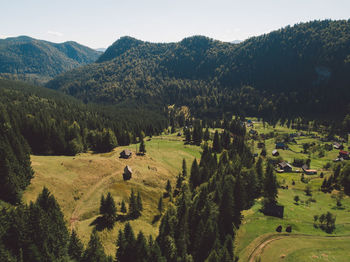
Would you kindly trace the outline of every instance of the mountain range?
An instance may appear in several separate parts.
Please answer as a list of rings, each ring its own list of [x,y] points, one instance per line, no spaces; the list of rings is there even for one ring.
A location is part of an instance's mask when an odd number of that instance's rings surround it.
[[[4,77],[31,81],[39,83],[44,82],[62,73],[80,66],[91,63],[97,60],[101,53],[88,47],[84,46],[72,41],[61,43],[54,43],[42,40],[35,39],[27,36],[21,36],[3,39],[0,39],[0,75]]]
[[[350,78],[350,21],[343,20],[337,21],[326,20],[309,22],[286,27],[257,37],[253,37],[238,44],[217,41],[203,36],[193,36],[176,43],[153,43],[145,42],[129,37],[122,37],[113,44],[100,56],[96,62],[67,72],[48,82],[47,87],[59,90],[88,102],[118,103],[130,99],[142,100],[148,98],[169,104],[188,105],[195,111],[207,115],[212,113],[216,116],[226,112],[233,112],[272,118],[283,115],[343,115],[348,109]]]

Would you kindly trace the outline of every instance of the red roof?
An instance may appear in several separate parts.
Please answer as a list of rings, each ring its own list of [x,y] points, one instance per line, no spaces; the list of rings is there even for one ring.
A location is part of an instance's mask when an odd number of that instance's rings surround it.
[[[349,152],[341,150],[340,152],[339,150],[339,153],[345,155],[349,155]]]

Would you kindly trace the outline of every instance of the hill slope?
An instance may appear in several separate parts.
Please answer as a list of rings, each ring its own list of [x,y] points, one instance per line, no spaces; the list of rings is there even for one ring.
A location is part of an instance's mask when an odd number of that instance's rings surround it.
[[[94,62],[98,57],[102,53],[71,41],[58,44],[32,38],[25,36],[18,37],[10,38],[0,40],[0,74],[4,75],[8,77],[23,79],[39,79],[43,80],[51,78],[59,74],[77,67],[83,65]]]
[[[350,72],[350,22],[324,20],[289,26],[262,36],[251,38],[239,44],[224,43],[201,36],[187,38],[178,43],[158,44],[144,42],[128,37],[124,37],[115,42],[96,63],[67,72],[48,83],[49,88],[57,89],[88,101],[116,103],[127,98],[137,98],[150,97],[164,102],[191,106],[192,110],[202,115],[212,113],[219,116],[224,112],[238,112],[270,118],[311,113],[321,115],[328,114],[335,115],[344,113],[350,96],[349,88],[350,80],[347,76]],[[335,102],[340,106],[336,109],[332,106]]]

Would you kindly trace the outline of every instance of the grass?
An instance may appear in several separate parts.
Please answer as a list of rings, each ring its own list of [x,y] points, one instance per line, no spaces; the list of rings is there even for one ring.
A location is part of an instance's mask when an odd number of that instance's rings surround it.
[[[86,245],[93,227],[91,224],[98,216],[101,194],[111,193],[116,203],[118,211],[120,209],[120,204],[122,200],[128,201],[131,190],[139,191],[142,197],[144,210],[140,218],[130,222],[136,234],[141,230],[147,235],[156,236],[158,232],[159,222],[152,224],[154,217],[158,213],[157,208],[158,201],[163,192],[168,178],[174,188],[177,174],[181,171],[183,157],[187,161],[188,175],[194,158],[199,159],[201,148],[189,145],[184,145],[183,140],[175,135],[154,136],[150,141],[145,141],[147,153],[143,156],[136,156],[136,144],[125,147],[118,147],[111,153],[100,154],[84,153],[74,157],[66,156],[31,156],[32,164],[35,174],[30,186],[26,190],[23,197],[25,202],[34,201],[45,185],[52,192],[60,205],[69,228],[75,228],[79,236]],[[124,228],[125,222],[117,222],[113,230],[105,230],[99,233],[107,254],[114,255],[116,248],[115,243],[117,238],[118,230]],[[124,181],[122,177],[123,169],[128,164],[133,170],[132,180]],[[119,159],[119,153],[126,148],[133,150],[133,155],[131,159]]]
[[[293,237],[289,237],[271,242],[270,244],[265,247],[261,257],[261,262],[278,261],[284,261],[288,262],[295,261],[301,262],[314,261],[332,261],[343,262],[350,261],[350,251],[349,253],[350,238],[348,237],[331,238],[309,237],[298,236],[297,240]]]
[[[317,202],[306,203],[310,197],[305,194],[304,190],[307,184],[300,181],[301,173],[287,173],[277,174],[277,178],[279,183],[284,186],[288,185],[289,190],[283,189],[279,189],[278,198],[278,202],[284,206],[284,218],[282,219],[263,215],[260,211],[261,205],[261,199],[257,200],[253,207],[248,210],[243,211],[244,218],[241,226],[237,233],[236,240],[236,251],[240,257],[240,261],[248,261],[248,257],[260,244],[273,238],[276,234],[275,230],[278,225],[282,225],[284,231],[287,225],[291,225],[293,232],[293,238],[288,238],[276,240],[269,243],[263,250],[260,261],[349,261],[349,252],[345,247],[349,245],[350,241],[346,236],[350,235],[350,198],[346,197],[342,202],[343,206],[337,209],[335,200],[330,196],[338,192],[335,191],[330,194],[321,193],[320,188],[323,178],[318,177],[321,171],[328,177],[332,172],[323,168],[326,163],[335,159],[338,154],[338,150],[332,150],[326,153],[324,157],[319,158],[317,154],[302,154],[302,143],[314,143],[324,145],[319,139],[308,137],[297,137],[297,144],[291,144],[289,145],[292,150],[279,150],[281,158],[292,163],[294,158],[311,158],[311,168],[318,170],[318,174],[304,177],[310,179],[309,184],[311,187],[312,193],[312,197]],[[313,216],[322,214],[328,211],[336,215],[336,228],[332,235],[335,236],[344,236],[343,238],[327,238],[328,234],[313,225]],[[263,127],[261,123],[254,123],[254,128],[260,133],[268,133],[272,131],[278,134],[292,133],[297,131],[285,127],[277,126],[274,128],[270,126]],[[271,153],[275,146],[275,140],[273,138],[265,140],[267,153],[271,158]],[[301,201],[297,204],[293,201],[296,195],[300,196]],[[254,142],[254,151],[260,153],[261,149],[257,149],[257,142]],[[291,185],[293,180],[296,185]],[[308,235],[308,237],[302,235]]]

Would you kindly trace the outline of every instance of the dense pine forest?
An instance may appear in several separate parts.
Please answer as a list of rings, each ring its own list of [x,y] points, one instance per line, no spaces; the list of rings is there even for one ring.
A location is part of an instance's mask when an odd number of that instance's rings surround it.
[[[349,21],[337,21],[325,20],[298,24],[293,27],[289,26],[262,36],[251,38],[239,44],[233,44],[221,42],[201,36],[189,37],[177,43],[159,44],[144,42],[128,37],[121,38],[108,48],[96,63],[63,74],[47,84],[49,88],[58,89],[85,101],[116,103],[130,97],[137,99],[147,97],[170,104],[187,105],[198,117],[221,117],[223,113],[237,112],[242,115],[254,115],[272,121],[277,118],[286,118],[300,116],[313,118],[317,117],[328,118],[343,116],[348,110],[349,92],[347,88],[350,84],[347,76],[349,71],[349,44],[350,40]]]

